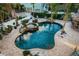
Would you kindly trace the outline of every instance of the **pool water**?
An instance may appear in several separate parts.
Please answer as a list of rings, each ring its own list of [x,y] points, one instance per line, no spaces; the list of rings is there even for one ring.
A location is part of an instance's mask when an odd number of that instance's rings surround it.
[[[39,30],[33,33],[31,34],[33,35],[29,35],[31,36],[27,39],[24,39],[23,35],[26,34],[26,35],[29,33],[25,33],[21,35],[16,39],[15,43],[18,48],[25,49],[39,48],[42,49],[50,49],[54,47],[55,46],[55,42],[54,37],[56,32],[62,28],[62,26],[60,24],[56,23],[51,24],[47,23],[41,23],[43,24],[39,24]]]

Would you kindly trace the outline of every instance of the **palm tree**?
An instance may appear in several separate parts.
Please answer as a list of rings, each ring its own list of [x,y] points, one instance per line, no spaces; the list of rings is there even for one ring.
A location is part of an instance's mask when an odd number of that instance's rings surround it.
[[[10,4],[6,4],[2,3],[4,4],[0,4],[0,12],[1,16],[0,14],[1,26],[1,33],[3,34],[5,32],[3,24],[4,20],[6,20],[6,17],[8,17],[10,13],[11,9],[10,11]],[[8,10],[8,8],[9,8],[9,9]]]
[[[16,28],[18,25],[18,17],[16,16],[15,7],[12,5],[15,5],[17,6],[20,11],[20,4],[18,3],[19,4],[15,4],[11,5],[13,4],[6,3],[5,6],[5,7],[8,12],[9,13],[10,13],[14,10],[15,17],[14,15],[15,19],[16,17],[15,23],[16,21]]]
[[[1,26],[1,30],[3,30],[3,19],[2,12],[0,16]]]
[[[33,7],[33,18],[34,16],[34,10],[35,6],[34,5],[36,4],[32,3]]]
[[[10,13],[12,9],[11,4],[10,3],[6,3],[4,4],[5,6],[6,12],[7,10],[9,14]]]
[[[0,12],[1,16],[0,14],[1,26],[2,31],[3,30],[3,26],[4,16],[4,12],[5,14],[3,4],[1,4],[0,8]]]
[[[6,3],[4,4],[6,11],[9,13],[7,14],[9,18],[10,18],[10,17],[12,10],[12,5],[10,3]]]
[[[21,11],[21,5],[22,4],[18,3],[16,5],[19,11]]]
[[[15,19],[16,27],[17,29],[18,23],[18,19],[19,19],[17,15],[16,16],[16,12],[15,9],[17,5],[20,11],[20,4],[12,4],[12,8],[14,16],[13,16]]]
[[[54,18],[53,18],[55,14],[57,14],[58,5],[55,3],[51,3],[50,5],[49,3],[51,10],[51,22],[54,22]]]
[[[64,26],[65,28],[66,22],[71,14],[71,8],[70,10],[71,4],[69,3],[68,2],[65,6],[66,11],[63,19],[64,21],[64,23],[61,34],[65,33]]]
[[[50,4],[49,4],[51,11],[51,20],[50,18],[51,23],[54,22],[54,18],[53,18],[55,14],[56,17],[58,5],[56,3],[52,3]],[[51,25],[52,24],[50,24],[49,29]]]

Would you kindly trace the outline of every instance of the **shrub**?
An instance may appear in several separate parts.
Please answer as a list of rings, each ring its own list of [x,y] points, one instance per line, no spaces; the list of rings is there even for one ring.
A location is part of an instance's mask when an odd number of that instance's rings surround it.
[[[31,56],[33,55],[29,52],[31,51],[23,51],[23,55],[26,56],[31,55]]]
[[[2,34],[0,34],[0,40],[2,40],[3,36],[2,38]]]
[[[33,15],[36,19],[38,15],[39,18],[44,18],[46,14],[47,13],[34,13],[34,16],[32,12],[32,16]]]
[[[32,23],[37,23],[39,21],[36,19],[32,21],[34,22]]]
[[[8,33],[10,33],[12,30],[12,26],[10,25],[6,26],[9,28],[5,28],[5,32]]]
[[[44,13],[37,13],[37,12],[34,12],[34,17],[37,18],[37,15],[39,18],[45,18],[46,17],[46,18],[50,18],[51,17],[51,14],[49,14],[44,12]],[[63,19],[63,17],[62,17],[64,14],[54,14],[54,17],[53,17],[54,19]],[[32,15],[33,15],[33,12],[32,12]],[[62,18],[61,17],[62,17]]]
[[[10,33],[12,30],[12,26],[10,25],[8,25],[8,29]]]
[[[21,24],[25,26],[26,24],[27,22],[28,24],[28,20],[24,20],[20,22],[23,23]]]
[[[13,21],[14,29],[17,29],[16,23],[14,22]]]
[[[15,25],[15,22],[13,22],[13,25]]]
[[[14,25],[14,29],[17,29],[16,25],[15,27]]]
[[[4,31],[2,27],[1,26],[0,33],[1,33],[5,35],[6,34],[5,31],[5,29]]]
[[[20,20],[21,19],[26,17],[19,16],[18,19]]]

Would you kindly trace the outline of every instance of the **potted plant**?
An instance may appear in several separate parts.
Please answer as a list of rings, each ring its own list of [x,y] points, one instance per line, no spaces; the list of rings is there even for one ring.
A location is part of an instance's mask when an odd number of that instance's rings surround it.
[[[33,55],[29,52],[31,51],[23,51],[23,55],[26,56],[30,55],[31,56]]]
[[[13,22],[14,28],[15,30],[17,28],[15,24],[15,22]]]
[[[20,22],[22,23],[22,25],[26,26],[26,23],[28,23],[28,20],[24,20]]]
[[[12,30],[12,26],[10,25],[8,25],[8,32],[9,34]]]
[[[5,28],[4,32],[6,33],[4,34],[7,34],[11,32],[12,30],[12,26],[10,25],[6,26],[9,28]]]

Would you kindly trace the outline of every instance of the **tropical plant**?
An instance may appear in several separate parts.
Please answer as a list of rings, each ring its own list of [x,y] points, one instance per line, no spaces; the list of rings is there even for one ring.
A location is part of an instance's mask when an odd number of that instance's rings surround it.
[[[70,10],[71,12],[71,4],[67,3],[65,6],[65,10],[66,10],[63,20],[64,20],[64,23],[61,34],[65,33],[64,26],[65,28],[66,22],[71,14]]]
[[[16,23],[16,28],[18,25],[18,23],[19,17],[16,16],[16,21],[15,19]]]
[[[18,20],[24,18],[22,17],[18,17],[16,14],[16,10],[19,11],[23,10],[22,9],[24,10],[25,8],[24,5],[19,4],[21,3],[15,3],[17,4],[12,4],[12,7],[14,11],[16,20],[15,19],[16,25],[16,29],[18,25]],[[23,9],[23,8],[24,8],[24,9]]]
[[[10,33],[12,30],[12,26],[10,25],[6,26],[9,27],[4,29],[6,30],[4,30],[6,34]]]
[[[53,3],[49,4],[49,5],[51,9],[51,20],[50,18],[51,23],[54,22],[54,18],[52,17],[56,16],[57,12],[58,5],[56,3]],[[50,24],[49,29],[50,31],[50,28],[51,24]]]
[[[14,3],[16,4],[12,4],[12,8],[16,11],[20,11],[21,10],[20,3]]]
[[[0,6],[0,15],[1,27],[2,31],[3,30],[3,26],[4,16],[4,8],[2,4]]]
[[[33,7],[33,18],[34,16],[34,10],[35,6],[34,5],[36,4],[32,3]]]
[[[24,5],[21,5],[21,9],[22,11],[26,11],[26,9]]]
[[[26,26],[26,23],[28,23],[28,20],[24,20],[20,23],[22,23],[22,25]]]
[[[54,3],[52,3],[50,4],[49,5],[51,9],[51,20],[53,23],[54,19],[55,18],[53,18],[55,14],[56,17],[58,6],[58,4]]]
[[[16,22],[15,30],[17,28],[18,24],[19,17],[16,15],[16,7],[17,5],[20,11],[20,7],[19,4],[12,4],[12,8],[14,15],[13,17],[15,18],[15,24]]]
[[[24,17],[20,16],[19,15],[18,20],[21,20],[22,18],[26,18]]]
[[[23,55],[26,56],[30,55],[31,56],[33,55],[29,52],[31,51],[23,51]]]

